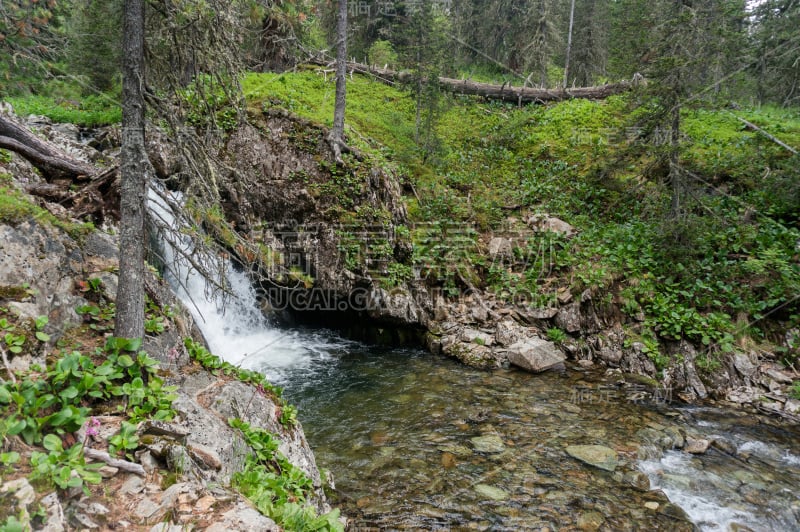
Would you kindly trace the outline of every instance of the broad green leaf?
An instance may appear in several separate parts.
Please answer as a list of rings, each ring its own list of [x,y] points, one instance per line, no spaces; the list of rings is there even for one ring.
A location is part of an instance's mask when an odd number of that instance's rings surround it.
[[[52,452],[54,451],[61,452],[63,449],[62,442],[60,438],[54,434],[47,434],[43,440],[43,444],[44,448]]]

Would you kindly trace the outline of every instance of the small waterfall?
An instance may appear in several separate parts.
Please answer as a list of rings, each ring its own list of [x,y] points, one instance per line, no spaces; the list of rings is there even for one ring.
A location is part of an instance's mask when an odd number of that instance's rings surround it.
[[[182,200],[180,193],[160,190],[160,194],[150,188],[148,192],[148,208],[171,232],[170,239],[163,234],[159,236],[160,253],[164,267],[164,277],[182,302],[192,313],[212,352],[232,364],[265,373],[274,383],[282,381],[287,371],[294,371],[315,365],[335,355],[341,348],[349,343],[326,332],[283,329],[272,324],[260,309],[260,303],[252,282],[244,272],[236,268],[229,259],[222,262],[222,270],[229,292],[224,298],[219,293],[212,294],[204,278],[181,254],[193,255],[193,244],[190,238],[180,235],[180,223],[169,205],[159,196],[169,194],[178,204]]]

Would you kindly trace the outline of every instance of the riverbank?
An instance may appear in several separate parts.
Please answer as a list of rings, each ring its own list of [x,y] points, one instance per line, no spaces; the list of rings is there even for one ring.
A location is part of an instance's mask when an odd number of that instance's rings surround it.
[[[262,376],[224,363],[203,349],[203,337],[191,318],[153,271],[148,272],[147,334],[143,345],[130,345],[112,338],[117,278],[117,245],[111,225],[104,230],[69,219],[54,204],[41,205],[23,192],[23,185],[38,182],[37,174],[26,162],[13,157],[0,163],[0,175],[3,201],[0,205],[0,323],[2,338],[0,453],[0,524],[27,530],[119,529],[130,530],[281,530],[279,523],[292,527],[315,526],[336,531],[344,527],[327,502],[319,469],[292,408]],[[264,494],[267,480],[275,484]]]

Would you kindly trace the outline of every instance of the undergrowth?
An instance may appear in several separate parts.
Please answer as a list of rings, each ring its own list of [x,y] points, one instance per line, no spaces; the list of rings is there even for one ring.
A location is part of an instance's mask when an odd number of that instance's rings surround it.
[[[524,107],[451,95],[437,122],[437,151],[425,157],[414,141],[414,102],[405,92],[358,75],[348,82],[348,122],[350,137],[373,151],[377,165],[391,160],[407,185],[407,201],[414,251],[413,272],[403,272],[396,282],[403,282],[412,273],[454,297],[473,283],[509,301],[521,300],[532,306],[551,306],[559,289],[578,293],[587,289],[607,294],[627,315],[645,318],[640,328],[660,341],[687,339],[716,353],[732,350],[740,339],[780,343],[767,322],[778,320],[787,328],[800,321],[800,262],[796,256],[800,233],[800,183],[797,179],[798,157],[745,126],[737,117],[751,121],[795,147],[800,146],[800,114],[795,108],[716,109],[699,104],[683,110],[680,161],[688,185],[681,218],[670,218],[667,170],[658,157],[667,131],[646,129],[643,120],[648,107],[635,108],[638,94],[615,96],[602,101],[576,100]],[[316,70],[297,73],[248,75],[243,83],[251,109],[281,108],[328,126],[333,113],[334,83]],[[571,238],[532,232],[525,222],[532,215],[554,215],[574,225],[577,235]],[[479,237],[488,233],[508,235],[514,243],[513,258],[488,259]]]

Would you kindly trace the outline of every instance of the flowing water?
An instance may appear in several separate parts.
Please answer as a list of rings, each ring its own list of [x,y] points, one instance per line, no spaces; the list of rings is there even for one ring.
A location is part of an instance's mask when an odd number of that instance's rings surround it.
[[[563,374],[531,375],[517,370],[480,371],[416,350],[380,348],[347,341],[328,331],[277,328],[261,315],[248,278],[230,267],[229,280],[237,296],[222,304],[206,297],[204,282],[187,268],[167,275],[179,296],[195,314],[213,352],[233,363],[262,371],[284,387],[287,397],[300,407],[300,418],[320,467],[330,471],[336,483],[333,503],[340,505],[356,529],[603,530],[690,530],[693,526],[682,520],[683,510],[701,530],[800,530],[800,428],[781,426],[768,419],[709,407],[682,407],[623,384],[620,375],[569,369]],[[570,445],[600,445],[615,450],[619,461],[614,472],[590,466],[566,454]],[[681,444],[685,433],[718,441],[705,454],[693,455],[669,448]]]

